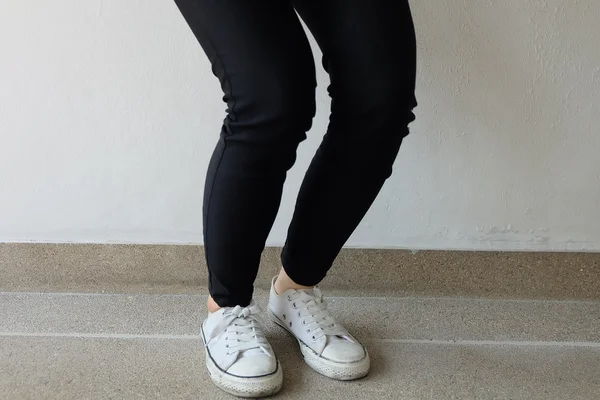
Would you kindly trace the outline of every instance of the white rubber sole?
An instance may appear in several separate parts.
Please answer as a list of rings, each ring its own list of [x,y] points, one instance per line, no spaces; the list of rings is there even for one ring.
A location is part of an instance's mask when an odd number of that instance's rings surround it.
[[[207,348],[205,348],[206,360],[206,364],[210,377],[214,384],[222,390],[237,397],[248,398],[254,398],[265,397],[273,395],[280,391],[283,381],[283,373],[279,361],[277,361],[277,370],[272,374],[266,376],[246,378],[232,375],[220,369],[214,362],[210,356]]]
[[[314,370],[319,373],[332,379],[346,381],[359,379],[367,375],[370,369],[370,356],[365,348],[365,357],[355,362],[347,363],[336,362],[322,357],[316,353],[302,341],[298,339],[288,327],[269,309],[269,314],[273,321],[292,335],[298,341],[302,355],[306,363]]]

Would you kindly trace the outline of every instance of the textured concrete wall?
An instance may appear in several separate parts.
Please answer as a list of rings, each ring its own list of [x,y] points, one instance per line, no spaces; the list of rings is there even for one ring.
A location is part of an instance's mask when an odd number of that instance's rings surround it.
[[[418,118],[402,149],[395,174],[349,244],[363,246],[486,249],[559,249],[600,250],[600,29],[600,3],[594,0],[498,1],[438,0],[412,3],[418,32],[419,51]],[[201,194],[205,170],[223,114],[218,85],[195,41],[171,0],[152,2],[137,0],[31,1],[3,0],[0,15],[0,241],[201,242]],[[290,175],[280,215],[270,239],[271,244],[282,244],[301,177],[325,129],[327,120],[326,75],[320,70],[319,112],[308,141],[300,149],[298,163]]]

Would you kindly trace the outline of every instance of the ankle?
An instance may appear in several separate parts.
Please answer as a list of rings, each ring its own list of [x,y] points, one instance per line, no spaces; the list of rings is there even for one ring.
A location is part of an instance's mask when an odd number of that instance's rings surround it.
[[[273,285],[275,291],[278,295],[283,293],[288,290],[292,289],[299,290],[307,289],[311,289],[315,286],[305,286],[295,283],[287,274],[283,268],[282,268]]]
[[[208,312],[212,313],[216,312],[222,308],[216,303],[212,297],[213,296],[209,296],[208,298],[207,305]]]

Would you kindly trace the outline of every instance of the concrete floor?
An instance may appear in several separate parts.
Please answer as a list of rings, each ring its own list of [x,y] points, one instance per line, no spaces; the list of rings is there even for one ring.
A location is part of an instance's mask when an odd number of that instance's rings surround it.
[[[285,385],[277,399],[535,399],[600,400],[600,254],[574,253],[423,252],[344,249],[322,287],[336,315],[370,349],[373,369],[367,378],[356,382],[333,382],[315,373],[303,364],[296,344],[288,334],[267,321],[267,332],[284,367]],[[206,298],[206,271],[200,246],[13,244],[0,244],[0,400],[83,399],[231,399],[212,385],[204,368],[204,356],[198,335]],[[265,308],[269,280],[279,269],[279,249],[266,249],[256,286],[257,301]]]
[[[346,296],[330,298],[331,307],[352,332],[367,345],[372,357],[373,368],[368,378],[354,382],[333,382],[315,373],[302,363],[296,344],[289,335],[267,322],[268,334],[283,365],[285,376],[284,388],[277,398],[292,399],[600,399],[600,301],[516,300],[415,297],[358,297],[349,291]],[[204,368],[204,357],[198,336],[205,297],[201,295],[95,294],[2,292],[0,300],[0,399],[231,399],[213,387]],[[267,297],[257,299],[264,308]]]

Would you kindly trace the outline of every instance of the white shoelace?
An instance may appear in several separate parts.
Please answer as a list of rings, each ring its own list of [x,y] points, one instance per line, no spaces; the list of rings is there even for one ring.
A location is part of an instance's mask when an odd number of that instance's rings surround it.
[[[293,302],[293,308],[297,310],[297,315],[301,320],[302,325],[306,326],[307,333],[312,334],[312,340],[315,341],[324,336],[335,336],[350,340],[348,331],[342,325],[338,324],[334,317],[327,308],[327,304],[324,299],[321,291],[315,287],[311,291],[305,290],[297,291],[288,296],[288,300]]]
[[[256,349],[260,350],[271,357],[272,353],[268,350],[269,346],[267,340],[262,331],[259,319],[260,308],[256,305],[243,308],[240,305],[225,311],[222,316],[222,320],[218,323],[211,334],[212,338],[207,342],[206,347],[222,334],[225,334],[225,346],[228,350],[227,355],[239,352]]]

